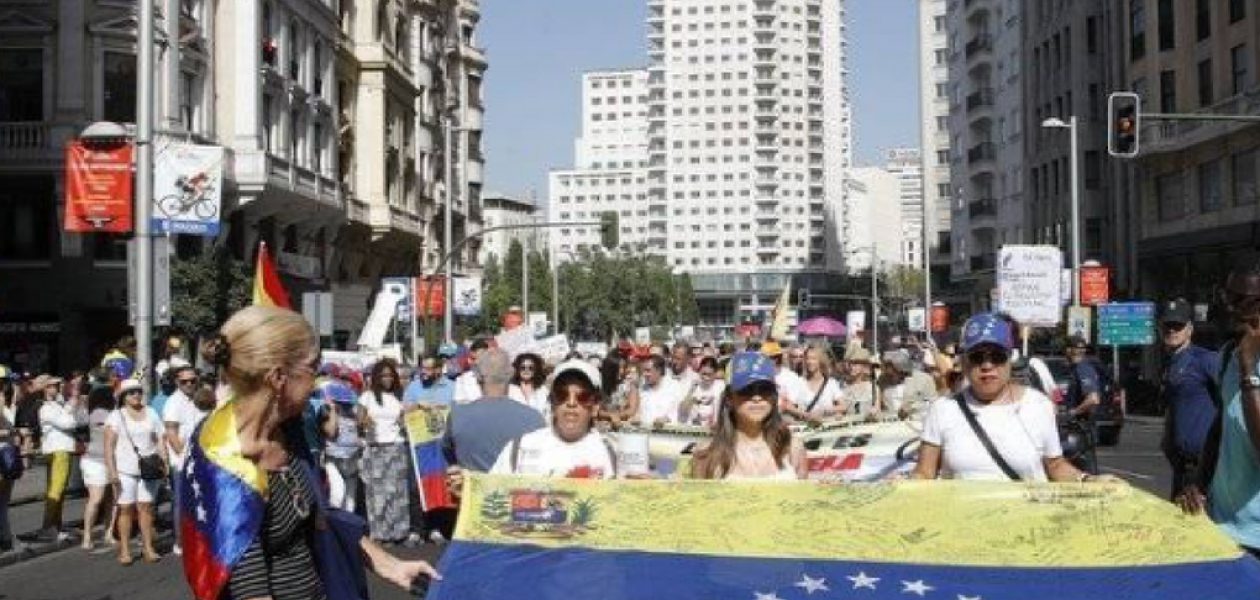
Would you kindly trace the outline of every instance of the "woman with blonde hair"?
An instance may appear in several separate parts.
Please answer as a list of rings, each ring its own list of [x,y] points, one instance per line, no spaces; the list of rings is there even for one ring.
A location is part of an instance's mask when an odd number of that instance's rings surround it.
[[[327,507],[309,448],[304,441],[301,419],[314,385],[319,362],[318,339],[302,316],[287,309],[253,306],[236,313],[202,349],[203,356],[214,365],[231,389],[231,397],[205,419],[193,435],[180,479],[185,576],[198,600],[269,598],[273,600],[366,598],[364,563],[385,579],[407,590],[419,576],[438,577],[428,562],[399,560],[367,538],[367,526],[359,517]]]

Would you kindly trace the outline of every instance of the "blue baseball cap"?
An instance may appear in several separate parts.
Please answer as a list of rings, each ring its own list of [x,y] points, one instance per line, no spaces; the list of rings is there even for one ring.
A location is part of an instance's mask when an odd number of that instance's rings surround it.
[[[776,368],[774,362],[762,352],[742,352],[734,355],[730,363],[730,386],[733,392],[742,392],[751,385],[760,382],[775,383]]]
[[[460,348],[456,344],[450,343],[440,345],[438,350],[438,354],[440,357],[447,358],[454,357],[458,355]]]
[[[964,352],[968,352],[975,347],[985,344],[995,345],[1009,352],[1014,346],[1014,336],[1009,322],[995,313],[980,313],[970,318],[963,327],[961,345]]]
[[[345,383],[336,379],[329,379],[321,382],[317,385],[312,396],[322,401],[331,401],[335,403],[352,405],[357,403],[357,396],[352,388]]]

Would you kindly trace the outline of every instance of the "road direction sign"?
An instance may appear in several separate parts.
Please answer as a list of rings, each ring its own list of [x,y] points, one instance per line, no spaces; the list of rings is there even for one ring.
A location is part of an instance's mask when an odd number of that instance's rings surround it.
[[[1112,303],[1099,306],[1098,327],[1099,332],[1098,343],[1104,346],[1122,346],[1149,345],[1155,343],[1155,319],[1156,311],[1154,303],[1146,302],[1134,302],[1130,303]]]

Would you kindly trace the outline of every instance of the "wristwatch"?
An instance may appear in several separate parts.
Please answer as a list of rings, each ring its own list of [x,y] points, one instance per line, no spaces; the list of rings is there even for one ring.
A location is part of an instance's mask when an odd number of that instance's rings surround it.
[[[1256,375],[1245,375],[1240,377],[1240,389],[1247,391],[1260,389],[1260,376]]]

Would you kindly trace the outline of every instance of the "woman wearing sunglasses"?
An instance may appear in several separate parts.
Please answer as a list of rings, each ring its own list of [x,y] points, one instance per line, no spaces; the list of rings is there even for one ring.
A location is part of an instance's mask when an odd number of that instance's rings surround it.
[[[603,436],[593,425],[600,407],[602,378],[598,370],[590,363],[580,360],[569,360],[557,366],[551,382],[549,395],[550,425],[527,434],[509,443],[500,453],[490,472],[497,474],[510,474],[574,478],[611,479],[618,475],[615,452]]]
[[[1053,404],[1042,393],[1012,383],[1010,362],[1014,341],[1014,333],[1009,321],[996,314],[982,313],[971,318],[964,326],[962,343],[963,369],[968,385],[964,392],[932,402],[924,422],[918,464],[913,475],[916,479],[934,479],[938,477],[975,480],[1086,481],[1094,477],[1079,470],[1064,458],[1059,439]]]
[[[804,479],[808,473],[804,447],[799,440],[794,439],[779,410],[777,387],[775,383],[776,368],[769,358],[758,352],[745,352],[735,356],[730,364],[731,380],[722,403],[712,442],[707,446],[696,451],[692,466],[691,477],[703,479],[750,480],[791,480]]]
[[[545,384],[546,377],[544,363],[541,357],[533,353],[522,353],[513,361],[514,373],[509,390],[509,397],[539,411],[547,419],[550,414],[550,407],[548,403],[548,391]]]

